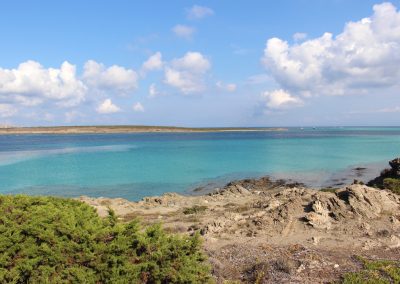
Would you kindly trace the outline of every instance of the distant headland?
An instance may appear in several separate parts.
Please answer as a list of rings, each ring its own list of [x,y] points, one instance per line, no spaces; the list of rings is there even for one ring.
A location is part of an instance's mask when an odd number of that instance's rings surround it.
[[[232,132],[239,131],[237,132],[260,131],[286,131],[286,128],[274,128],[262,127],[258,128],[254,127],[227,127],[193,128],[169,126],[152,126],[130,125],[116,125],[112,126],[61,126],[39,127],[6,127],[0,128],[0,135],[3,134],[84,134],[107,133],[151,133],[155,132],[164,133],[209,132]]]

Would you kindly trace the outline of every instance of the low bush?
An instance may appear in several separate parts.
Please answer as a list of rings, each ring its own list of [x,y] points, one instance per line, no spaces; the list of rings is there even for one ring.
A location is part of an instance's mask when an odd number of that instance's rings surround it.
[[[384,188],[386,188],[395,193],[400,195],[400,179],[390,178],[386,178],[385,180],[384,178],[383,184]]]
[[[381,284],[400,283],[400,261],[394,261],[380,260],[370,261],[359,257],[359,261],[362,263],[363,267],[362,271],[356,272],[348,273],[344,275],[343,284]]]
[[[336,192],[338,189],[339,188],[327,187],[325,188],[321,188],[320,190],[321,192],[325,192],[336,193]]]
[[[187,208],[185,208],[184,207],[183,212],[185,215],[192,214],[200,213],[205,211],[206,209],[207,211],[207,206],[203,206],[195,205],[194,206]]]
[[[137,220],[127,223],[118,223],[115,214],[111,213],[109,218],[101,219],[90,206],[75,200],[50,197],[0,196],[0,283],[208,283],[211,278],[208,265],[201,249],[199,236],[190,237],[166,234],[159,225],[143,229]]]

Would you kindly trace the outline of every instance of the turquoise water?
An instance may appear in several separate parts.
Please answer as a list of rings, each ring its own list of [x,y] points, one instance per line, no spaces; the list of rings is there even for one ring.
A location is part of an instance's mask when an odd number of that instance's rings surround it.
[[[293,177],[314,186],[321,186],[353,167],[361,165],[373,168],[373,172],[386,164],[388,160],[400,155],[400,127],[368,128],[293,128],[283,132],[232,132],[210,133],[165,133],[119,134],[57,135],[12,135],[0,136],[0,193],[21,193],[72,196],[86,195],[95,196],[120,197],[136,200],[144,196],[155,195],[170,191],[183,192],[202,185],[217,186],[231,179],[247,177],[255,177],[267,174],[278,177]]]

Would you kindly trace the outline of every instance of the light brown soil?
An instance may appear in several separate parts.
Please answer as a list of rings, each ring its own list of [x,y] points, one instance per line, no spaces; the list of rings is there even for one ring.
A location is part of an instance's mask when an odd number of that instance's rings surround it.
[[[370,258],[400,259],[400,196],[384,190],[380,190],[357,184],[348,186],[332,192],[323,192],[305,188],[298,185],[287,185],[271,182],[266,178],[259,180],[249,180],[230,184],[217,192],[203,196],[184,196],[172,193],[157,197],[144,198],[141,202],[131,202],[121,199],[95,198],[83,197],[79,199],[97,208],[100,216],[106,216],[110,207],[124,220],[139,218],[145,223],[161,222],[166,229],[172,232],[193,234],[197,230],[204,236],[204,248],[212,265],[214,276],[219,284],[227,280],[235,280],[241,283],[327,283],[338,280],[346,272],[357,270],[360,266],[354,256],[358,255]]]

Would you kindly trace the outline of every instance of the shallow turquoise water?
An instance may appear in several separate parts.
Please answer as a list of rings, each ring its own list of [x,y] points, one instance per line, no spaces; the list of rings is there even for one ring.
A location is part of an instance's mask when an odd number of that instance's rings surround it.
[[[293,128],[283,132],[234,132],[212,133],[162,133],[128,134],[54,135],[14,135],[0,136],[0,193],[21,193],[72,196],[86,195],[95,196],[123,197],[133,200],[146,196],[172,191],[182,192],[203,184],[219,185],[231,179],[266,175],[294,177],[299,180],[315,186],[324,185],[328,179],[352,167],[360,165],[385,165],[388,160],[400,155],[400,128],[359,128]]]

